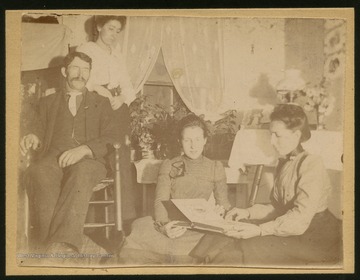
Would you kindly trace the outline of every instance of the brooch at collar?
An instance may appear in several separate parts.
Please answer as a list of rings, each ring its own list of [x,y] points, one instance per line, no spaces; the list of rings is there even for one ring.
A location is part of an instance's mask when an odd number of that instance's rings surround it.
[[[185,163],[182,161],[178,161],[173,163],[170,171],[169,176],[174,179],[175,178],[179,177],[184,176],[185,172]]]

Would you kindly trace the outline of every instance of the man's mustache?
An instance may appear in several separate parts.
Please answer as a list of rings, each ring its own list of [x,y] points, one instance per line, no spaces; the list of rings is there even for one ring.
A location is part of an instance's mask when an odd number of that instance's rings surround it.
[[[84,78],[80,77],[75,77],[77,78],[72,78],[71,81],[81,81],[86,82],[86,80]]]

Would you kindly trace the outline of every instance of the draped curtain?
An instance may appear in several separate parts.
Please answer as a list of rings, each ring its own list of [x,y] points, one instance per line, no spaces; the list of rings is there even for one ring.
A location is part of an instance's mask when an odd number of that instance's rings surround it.
[[[197,114],[202,114],[206,115],[207,119],[213,119],[220,103],[221,103],[224,90],[223,57],[222,38],[222,29],[218,27],[221,23],[220,20],[204,18],[162,17],[130,17],[128,28],[128,37],[126,40],[127,48],[125,46],[128,69],[135,88],[137,91],[142,88],[148,77],[157,58],[160,48],[162,48],[165,64],[174,85],[181,98],[191,111]]]
[[[162,41],[162,35],[161,28],[162,22],[160,17],[128,17],[126,36],[125,40],[124,53],[126,57],[128,71],[136,93],[142,89],[150,74],[157,59]]]
[[[219,36],[218,20],[205,18],[183,18],[170,17],[164,18],[163,31],[163,40],[162,47],[165,64],[176,89],[184,102],[190,110],[198,114],[204,114],[208,119],[212,118],[222,100],[223,90],[223,73],[221,63],[221,44]]]
[[[21,58],[21,70],[24,71],[44,69],[58,66],[62,64],[62,59],[68,52],[68,45],[70,44],[72,31],[67,26],[60,24],[52,24],[30,23],[22,23],[21,28],[21,42],[22,46],[21,51],[22,51]]]

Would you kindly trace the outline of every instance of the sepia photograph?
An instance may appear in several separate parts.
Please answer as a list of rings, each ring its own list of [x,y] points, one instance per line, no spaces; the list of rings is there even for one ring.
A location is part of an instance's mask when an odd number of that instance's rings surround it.
[[[342,272],[354,270],[353,222],[354,196],[353,165],[353,78],[354,26],[353,9],[348,9],[289,11],[277,10],[273,12],[262,10],[242,12],[212,10],[164,13],[116,10],[22,11],[7,14],[7,28],[17,27],[18,42],[6,47],[7,59],[13,59],[19,66],[5,74],[11,81],[6,90],[7,115],[7,156],[11,153],[13,170],[7,174],[7,202],[7,259],[12,259],[11,272],[21,274],[39,273],[71,269],[114,269],[120,273],[140,273],[144,269],[161,274],[167,267],[178,273],[184,273],[181,269],[204,273],[209,269],[235,274],[253,270],[261,273],[265,269],[311,272]],[[9,131],[8,119],[11,113],[13,128]]]

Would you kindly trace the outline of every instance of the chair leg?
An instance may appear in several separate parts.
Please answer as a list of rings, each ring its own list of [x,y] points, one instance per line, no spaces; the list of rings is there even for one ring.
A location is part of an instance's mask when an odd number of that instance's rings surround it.
[[[105,211],[105,223],[108,224],[109,222],[109,210],[108,205],[105,205],[104,209]],[[109,239],[110,237],[110,229],[107,225],[107,227],[105,227],[105,233],[106,239]],[[109,189],[105,188],[104,193],[104,199],[106,202],[109,198],[108,190]]]
[[[264,165],[257,165],[256,168],[255,174],[251,190],[250,198],[249,199],[248,206],[246,207],[250,207],[254,205],[257,195],[259,186],[260,184],[262,173]]]
[[[115,226],[117,231],[122,231],[122,217],[121,196],[121,183],[120,162],[120,151],[121,145],[117,143],[115,145],[114,143],[115,153],[115,200],[114,198],[115,204]]]
[[[95,205],[94,206],[103,204],[104,210],[104,223],[95,223],[94,225],[90,224],[85,225],[86,228],[92,228],[96,227],[101,230],[102,238],[101,238],[96,234],[92,234],[88,235],[93,239],[93,241],[105,249],[108,253],[117,253],[121,248],[124,242],[125,238],[123,230],[122,220],[121,197],[121,185],[120,162],[120,144],[114,144],[115,150],[115,176],[113,182],[106,179],[102,180],[110,184],[111,188],[105,187],[103,195],[103,201],[95,201],[91,203]],[[108,207],[114,207],[114,217],[112,216],[111,209]],[[105,226],[105,240],[103,235],[104,233],[103,229]],[[109,227],[113,227],[115,226],[114,230]],[[114,219],[114,222],[110,221]]]
[[[24,252],[30,250],[30,225],[29,204],[29,199],[27,194],[26,192],[20,195],[19,194],[20,203],[23,203],[23,207],[21,207],[21,212],[18,214],[22,216],[20,217],[19,215],[18,225],[18,229],[17,233],[18,235],[17,239],[19,243],[17,244],[17,248],[22,250],[20,251]]]
[[[142,215],[145,216],[147,215],[147,188],[146,184],[142,184]]]

